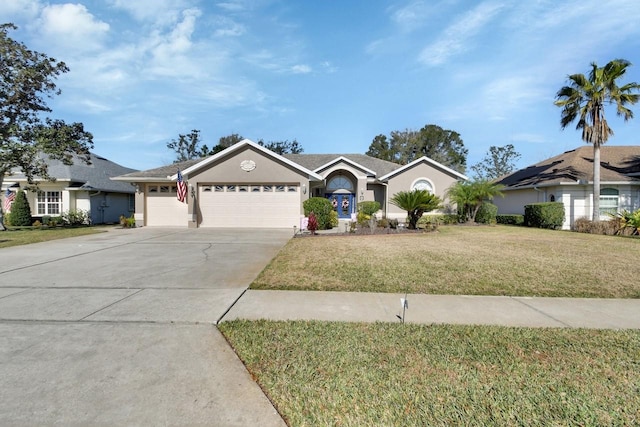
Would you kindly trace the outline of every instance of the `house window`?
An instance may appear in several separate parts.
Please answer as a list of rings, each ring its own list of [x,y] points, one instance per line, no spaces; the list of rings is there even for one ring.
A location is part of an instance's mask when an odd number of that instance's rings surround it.
[[[227,185],[226,190],[228,192],[235,192],[236,190],[236,186],[234,185]]]
[[[265,185],[262,187],[262,191],[265,192],[272,192],[273,190],[272,191],[272,186],[270,185]]]
[[[222,185],[215,185],[214,188],[215,192],[224,192],[224,186]]]
[[[553,195],[550,195],[550,202],[555,202],[556,200],[555,195],[551,194]]]
[[[248,186],[244,185],[240,185],[239,187],[238,185],[239,192],[248,192]]]
[[[290,192],[297,192],[297,186],[288,186],[287,191]]]
[[[160,193],[169,193],[170,191],[170,186],[162,186],[158,187],[160,188]]]
[[[327,192],[334,192],[338,190],[343,189],[353,193],[354,189],[353,183],[349,179],[342,175],[338,175],[333,178],[328,182],[327,187]]]
[[[432,184],[425,178],[420,178],[413,183],[411,187],[411,191],[418,190],[426,190],[430,193],[434,193]]]
[[[38,215],[60,215],[62,209],[62,205],[61,192],[57,191],[39,191],[37,195],[37,207]]]
[[[158,191],[158,187],[156,185],[152,185],[148,187],[149,189],[149,193],[157,193]]]
[[[203,192],[210,192],[212,191],[212,187],[210,186],[204,186],[203,188]]]
[[[276,185],[275,187],[275,191],[278,192],[284,192],[285,190],[285,186],[283,185]]]
[[[134,212],[135,210],[135,195],[133,194],[129,194],[128,197],[128,209],[130,212]]]
[[[251,186],[251,192],[260,192],[261,186],[253,185],[255,186]]]
[[[618,212],[619,196],[619,190],[612,188],[604,188],[600,190],[599,213],[599,217],[606,217],[610,214],[614,215]]]

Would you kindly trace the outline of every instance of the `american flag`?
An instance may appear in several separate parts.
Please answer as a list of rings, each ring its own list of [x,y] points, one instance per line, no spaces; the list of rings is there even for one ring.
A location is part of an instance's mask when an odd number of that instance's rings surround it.
[[[177,178],[177,199],[181,202],[185,202],[187,193],[187,185],[183,180],[183,178],[181,173],[178,169]]]
[[[5,195],[3,207],[4,212],[6,212],[10,211],[13,202],[16,196],[16,193],[11,191],[7,188]]]

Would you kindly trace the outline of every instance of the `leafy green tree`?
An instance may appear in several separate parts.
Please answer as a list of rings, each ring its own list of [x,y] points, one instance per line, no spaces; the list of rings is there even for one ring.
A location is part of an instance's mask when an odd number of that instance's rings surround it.
[[[492,180],[515,171],[515,163],[521,156],[515,149],[511,143],[503,147],[491,146],[482,161],[471,166],[471,168],[475,173],[475,177],[478,179]]]
[[[302,145],[295,139],[292,141],[287,140],[281,141],[272,141],[265,143],[261,138],[258,142],[258,144],[278,154],[299,154],[304,152]]]
[[[47,104],[47,99],[62,93],[55,85],[55,79],[69,70],[64,62],[60,62],[42,53],[30,50],[25,44],[9,37],[8,31],[18,29],[15,25],[9,23],[0,25],[0,185],[12,169],[20,169],[30,184],[34,184],[35,177],[50,179],[43,153],[68,165],[72,164],[75,154],[87,163],[91,163],[89,150],[93,147],[92,134],[85,131],[81,123],[67,124],[63,121],[46,117],[52,111]],[[2,223],[2,211],[0,206],[0,230],[4,230]]]
[[[375,137],[366,154],[373,157],[402,164],[406,164],[422,156],[426,156],[446,166],[463,173],[466,168],[466,159],[468,152],[459,134],[455,131],[447,130],[435,125],[430,124],[417,131],[407,129],[403,131],[391,131],[389,139],[384,135],[379,135]]]
[[[9,217],[9,221],[12,226],[31,226],[32,224],[31,209],[25,193],[23,190],[19,190],[16,195],[16,197],[11,207],[11,211],[8,216]]]
[[[616,104],[616,114],[623,117],[625,121],[633,118],[633,112],[625,106],[634,104],[640,99],[637,92],[640,88],[640,84],[633,82],[618,87],[618,80],[624,76],[631,63],[623,59],[616,59],[609,62],[603,67],[599,67],[595,62],[591,63],[591,69],[588,76],[581,74],[573,74],[568,76],[569,84],[561,88],[556,95],[555,105],[562,108],[561,115],[561,126],[563,130],[578,117],[576,129],[582,131],[582,140],[593,145],[593,208],[592,221],[599,221],[600,177],[600,148],[613,133],[605,117],[605,104]]]
[[[174,139],[166,144],[166,147],[176,152],[177,157],[174,163],[181,162],[187,160],[205,157],[212,154],[206,145],[200,145],[201,143],[200,130],[193,129],[188,135],[179,134],[178,139]]]
[[[215,154],[228,148],[244,139],[244,137],[236,133],[234,133],[227,136],[220,137],[218,145],[214,146],[211,151],[211,154]]]
[[[442,201],[439,197],[425,190],[416,189],[412,191],[401,191],[395,194],[389,201],[392,204],[406,211],[409,219],[409,229],[416,229],[416,225],[418,221],[424,213],[437,209],[441,207]]]
[[[447,197],[457,205],[458,213],[468,222],[474,222],[481,206],[485,200],[492,200],[497,196],[503,197],[502,189],[505,187],[500,184],[496,184],[486,180],[475,180],[471,181],[459,181],[447,190]]]

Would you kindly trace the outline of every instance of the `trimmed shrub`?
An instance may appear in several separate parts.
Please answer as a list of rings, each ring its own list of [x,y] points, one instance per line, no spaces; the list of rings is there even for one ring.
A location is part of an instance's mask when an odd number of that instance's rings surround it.
[[[561,228],[564,221],[564,205],[560,202],[544,202],[526,205],[525,208],[524,222],[526,226],[533,227],[551,229],[557,229]]]
[[[577,232],[583,233],[603,235],[616,235],[620,229],[619,222],[615,220],[601,221],[592,221],[586,218],[579,218],[574,221],[573,230]]]
[[[416,224],[416,228],[428,231],[432,231],[437,230],[440,223],[440,215],[424,215],[420,218],[419,218]]]
[[[496,221],[498,224],[513,225],[521,226],[524,225],[524,215],[516,214],[500,214],[496,216]]]
[[[316,234],[316,230],[318,229],[318,223],[317,218],[313,211],[309,213],[307,229],[312,233],[310,234]]]
[[[371,216],[377,213],[380,209],[380,203],[376,201],[362,201],[364,202],[359,202],[357,206],[358,208],[358,212],[362,212],[366,215]]]
[[[331,216],[333,209],[330,201],[323,197],[313,197],[304,201],[303,204],[304,212],[305,216],[309,217],[310,213],[313,212],[317,221],[318,229],[332,229]]]
[[[481,205],[477,213],[476,212],[475,222],[485,224],[496,224],[497,220],[496,218],[498,210],[498,208],[495,204],[485,201]]]
[[[74,226],[89,225],[89,216],[88,211],[80,210],[71,210],[64,212],[61,216],[63,224],[67,226]]]
[[[19,190],[16,195],[16,197],[11,207],[11,211],[8,217],[10,224],[17,227],[22,226],[31,226],[32,224],[31,209],[25,193],[23,190]]]
[[[126,217],[122,214],[120,217],[120,225],[124,228],[134,228],[136,227],[136,223],[134,215],[129,216],[131,217]]]
[[[330,220],[331,228],[334,228],[339,226],[339,219],[337,211],[333,210],[330,213]]]

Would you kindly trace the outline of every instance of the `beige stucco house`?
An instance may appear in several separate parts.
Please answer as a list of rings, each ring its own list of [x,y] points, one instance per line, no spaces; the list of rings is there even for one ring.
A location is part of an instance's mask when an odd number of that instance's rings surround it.
[[[563,202],[565,209],[565,220],[562,229],[570,229],[578,218],[592,218],[593,172],[593,146],[585,145],[519,170],[496,181],[504,186],[504,198],[494,198],[493,203],[497,205],[499,214],[524,214],[524,205],[540,202]],[[610,218],[609,214],[614,214],[623,210],[634,211],[640,208],[640,146],[615,146],[603,145],[601,152],[600,218],[605,220]]]
[[[208,158],[191,160],[149,170],[130,173],[113,179],[133,183],[136,189],[135,212],[136,225],[142,226],[219,227],[251,227],[286,228],[299,227],[304,216],[303,202],[311,197],[327,197],[332,201],[340,219],[350,220],[357,211],[357,202],[377,200],[381,205],[380,215],[405,221],[406,213],[387,202],[397,191],[407,191],[417,188],[427,189],[444,199],[446,190],[456,181],[468,179],[464,175],[423,156],[408,165],[401,165],[360,154],[294,154],[280,155],[246,139]],[[176,196],[178,169],[188,184],[188,194],[184,204]]]

